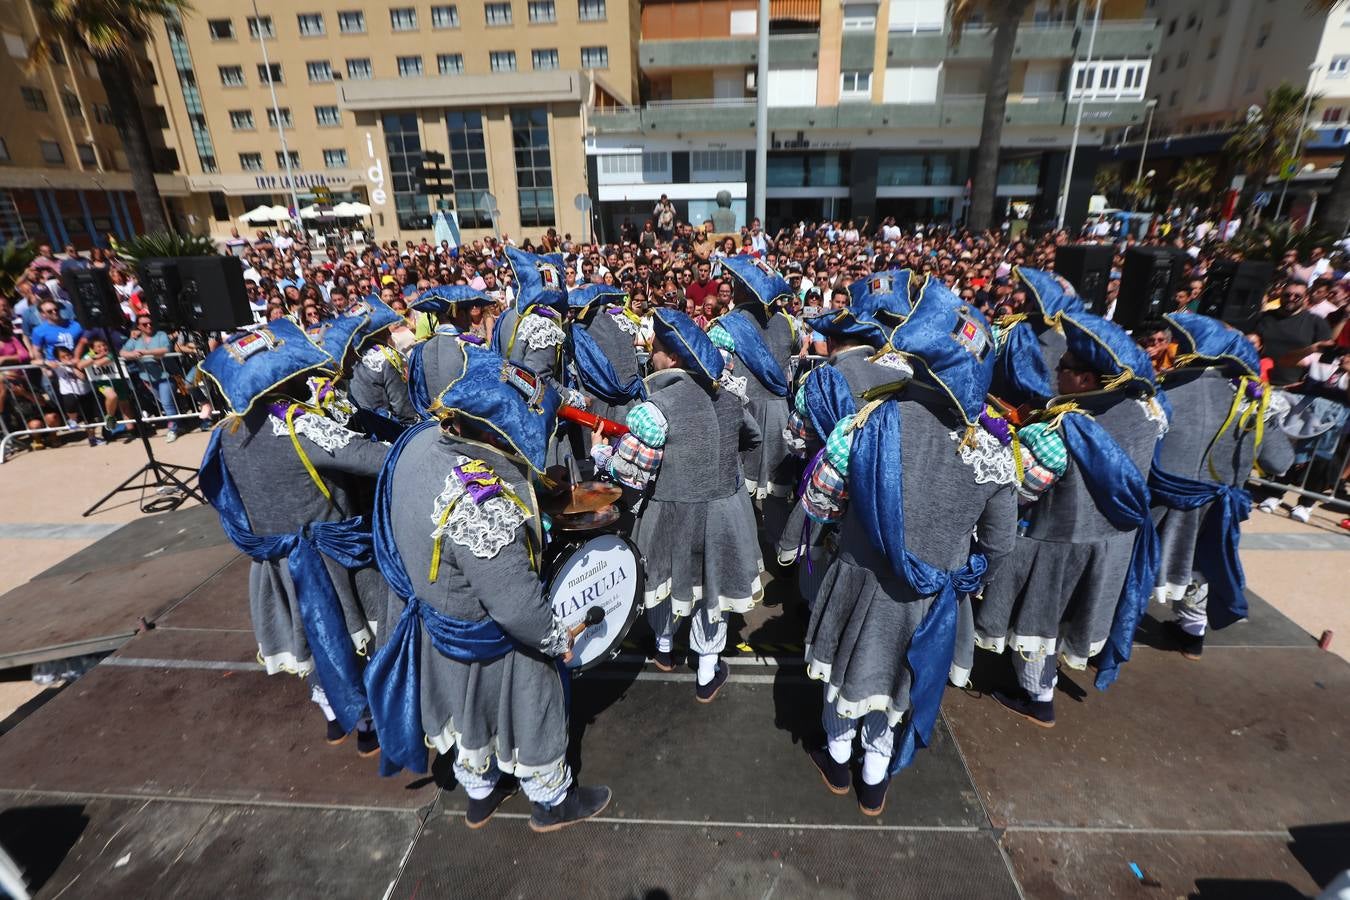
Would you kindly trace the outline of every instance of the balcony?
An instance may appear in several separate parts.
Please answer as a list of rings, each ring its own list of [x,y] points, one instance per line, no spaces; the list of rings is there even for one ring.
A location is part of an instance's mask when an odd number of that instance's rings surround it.
[[[1135,20],[1104,20],[1100,23],[1094,47],[1094,56],[1107,58],[1150,57],[1160,47],[1161,35],[1159,21],[1151,19]],[[1079,48],[1079,57],[1086,57],[1086,32]]]
[[[641,40],[638,49],[639,66],[644,70],[677,69],[704,69],[716,67],[751,66],[757,63],[757,38],[753,37],[740,37],[663,40]],[[817,62],[819,47],[818,34],[770,35],[770,56],[774,65],[789,67],[814,67]]]
[[[896,31],[887,34],[888,60],[895,63],[926,60],[987,60],[992,52],[993,30],[987,27],[966,29],[957,45],[951,48],[948,33],[933,31],[908,32]],[[1160,34],[1158,22],[1152,19],[1135,20],[1103,20],[1099,26],[1093,53],[1094,57],[1150,57],[1159,46]],[[1014,55],[1015,60],[1060,59],[1074,56],[1073,36],[1075,30],[1073,24],[1055,23],[1044,24],[1024,23],[1019,29]],[[1076,56],[1086,57],[1088,28],[1083,29]]]

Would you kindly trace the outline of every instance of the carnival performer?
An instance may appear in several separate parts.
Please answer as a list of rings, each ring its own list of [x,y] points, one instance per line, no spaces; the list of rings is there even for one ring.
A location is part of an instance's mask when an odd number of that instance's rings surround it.
[[[860,407],[841,416],[826,442],[825,454],[810,469],[804,503],[813,520],[839,528],[838,550],[823,579],[807,631],[807,675],[825,683],[825,746],[809,754],[831,792],[846,795],[852,785],[851,761],[859,734],[864,757],[856,790],[860,810],[871,817],[882,813],[891,776],[909,764],[918,748],[929,744],[953,661],[958,632],[960,596],[977,590],[985,573],[1012,548],[1016,526],[1012,452],[979,425],[994,361],[992,336],[980,313],[962,304],[942,284],[932,281],[908,318],[890,338],[913,368],[913,381],[896,369],[894,382],[868,390]],[[837,402],[849,409],[854,401],[838,368],[824,368],[820,377],[835,381]]]
[[[853,404],[841,404],[833,391],[838,381],[813,369],[805,375],[795,394],[787,431],[789,451],[804,461],[823,451],[824,443],[841,416],[861,406],[867,389],[913,376],[910,364],[887,344],[889,334],[910,312],[909,270],[879,272],[850,285],[851,305],[807,319],[807,327],[825,336],[830,355],[823,365],[839,371]],[[777,542],[778,561],[782,566],[800,562],[797,573],[798,587],[809,608],[826,569],[829,531],[810,519],[802,502],[803,483],[799,488],[798,499]]]
[[[466,285],[435,286],[421,293],[412,304],[413,309],[434,318],[435,327],[427,338],[414,344],[408,355],[408,392],[411,405],[421,419],[428,416],[431,404],[459,374],[464,356],[459,347],[462,342],[482,344],[482,339],[469,333],[470,311],[473,307],[490,305],[492,301],[489,296]]]
[[[771,541],[783,529],[796,482],[795,466],[784,435],[789,413],[789,360],[799,352],[800,344],[793,320],[778,308],[795,294],[786,280],[762,260],[747,255],[723,258],[720,263],[735,283],[735,308],[714,321],[707,334],[715,345],[731,356],[736,377],[745,377],[747,404],[762,437],[761,443],[740,455],[747,489],[764,516],[765,532]]]
[[[1010,648],[1019,686],[1013,693],[994,691],[996,701],[1042,727],[1054,727],[1053,700],[1058,661],[1079,671],[1099,652],[1097,687],[1103,690],[1115,680],[1120,665],[1129,658],[1135,629],[1147,606],[1157,569],[1157,537],[1149,512],[1147,476],[1157,441],[1168,426],[1165,412],[1156,398],[1149,357],[1115,324],[1083,311],[1057,317],[1067,347],[1057,366],[1056,391],[1044,383],[1031,384],[1042,349],[1038,343],[1004,344],[999,353],[1016,357],[999,364],[1019,370],[1032,395],[1057,394],[1046,408],[1036,410],[1018,436],[1027,450],[1023,487],[1034,499],[1024,509],[1022,532],[1011,559],[989,583],[976,611],[976,641],[980,647],[998,653]]]
[[[250,608],[260,661],[269,673],[286,672],[311,679],[312,698],[325,715],[329,743],[340,743],[355,727],[361,754],[372,755],[380,748],[367,713],[358,655],[364,653],[384,612],[388,588],[374,567],[369,526],[356,499],[364,482],[378,474],[389,446],[362,438],[305,400],[311,393],[305,378],[332,368],[336,363],[290,321],[278,319],[261,328],[232,336],[208,355],[199,368],[224,395],[232,412],[213,432],[200,470],[200,483],[232,543],[253,560],[249,578]]]
[[[577,786],[567,762],[567,674],[558,663],[569,651],[569,633],[555,619],[539,572],[543,544],[541,518],[530,478],[541,471],[560,399],[552,387],[485,348],[460,342],[461,374],[431,407],[434,418],[410,429],[393,448],[379,480],[374,518],[376,556],[391,588],[387,638],[367,668],[366,683],[376,721],[384,731],[383,773],[427,770],[427,746],[453,758],[454,775],[469,796],[466,825],[480,828],[519,785],[532,802],[531,829],[549,832],[598,814],[610,800],[609,788]]]
[[[1285,407],[1283,398],[1261,383],[1259,355],[1244,334],[1214,318],[1180,311],[1162,317],[1178,350],[1171,368],[1160,373],[1159,382],[1171,410],[1169,430],[1159,446],[1149,479],[1160,542],[1160,564],[1154,592],[1156,602],[1171,604],[1174,618],[1164,626],[1185,658],[1199,659],[1208,627],[1220,628],[1246,618],[1245,579],[1238,551],[1240,524],[1250,513],[1251,499],[1244,486],[1257,460],[1265,473],[1280,475],[1293,463],[1293,448],[1274,420]]]
[[[356,339],[355,349],[360,361],[351,367],[349,394],[357,406],[403,425],[410,425],[420,418],[409,397],[407,360],[391,343],[391,327],[404,321],[402,316],[378,298],[371,297],[354,305],[347,315],[365,315],[366,322]]]
[[[1066,341],[1061,321],[1064,315],[1087,312],[1081,299],[1065,290],[1062,280],[1050,273],[1017,265],[1013,270],[1013,279],[1026,289],[1031,304],[1026,308],[997,320],[995,326],[999,347],[991,393],[1014,406],[1023,405],[1027,410],[1043,406],[1055,393],[1056,368],[1065,351]]]
[[[679,311],[659,307],[653,314],[653,374],[646,379],[647,400],[635,406],[625,418],[630,431],[614,446],[596,440],[592,453],[598,471],[649,495],[637,521],[634,538],[646,561],[645,609],[656,638],[654,663],[661,671],[674,671],[673,640],[681,618],[690,617],[690,648],[697,657],[696,700],[710,703],[728,678],[728,667],[720,658],[728,636],[727,614],[748,612],[761,600],[763,568],[750,498],[742,487],[738,455],[759,442],[758,428],[739,396],[725,388],[723,356],[691,318]]]
[[[600,284],[586,284],[568,292],[568,303],[574,318],[569,328],[570,357],[582,391],[590,397],[589,410],[603,418],[621,422],[630,408],[646,396],[635,344],[639,329],[639,319],[626,308],[628,295],[622,289]]]

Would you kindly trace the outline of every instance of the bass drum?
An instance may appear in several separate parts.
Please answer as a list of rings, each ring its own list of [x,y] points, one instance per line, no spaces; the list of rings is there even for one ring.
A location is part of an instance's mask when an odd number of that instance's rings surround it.
[[[555,619],[567,628],[582,623],[593,606],[604,610],[604,619],[600,624],[588,627],[575,639],[568,668],[574,673],[584,671],[614,657],[632,626],[640,609],[644,586],[644,576],[641,558],[636,546],[624,537],[613,534],[600,534],[587,540],[564,544],[550,565],[549,598]]]

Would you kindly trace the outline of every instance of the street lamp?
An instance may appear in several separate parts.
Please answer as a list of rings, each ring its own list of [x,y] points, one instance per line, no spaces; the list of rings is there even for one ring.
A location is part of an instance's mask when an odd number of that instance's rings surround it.
[[[1290,160],[1296,161],[1300,153],[1303,135],[1307,128],[1313,94],[1313,87],[1318,72],[1322,67],[1320,63],[1314,63],[1308,66],[1309,74],[1307,86],[1305,90],[1305,102],[1303,114]],[[1282,172],[1282,187],[1274,217],[1278,219],[1282,213],[1289,185],[1293,175],[1285,179]],[[1264,186],[1258,186],[1259,191]]]
[[[1147,116],[1145,133],[1141,147],[1139,163],[1137,173],[1137,180],[1142,177],[1143,168],[1145,160],[1154,112],[1158,102],[1157,98],[1152,98],[1146,104],[1148,112]]]

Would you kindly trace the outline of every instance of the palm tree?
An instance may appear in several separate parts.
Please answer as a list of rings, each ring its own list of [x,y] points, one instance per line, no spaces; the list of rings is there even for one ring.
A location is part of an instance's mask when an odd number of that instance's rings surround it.
[[[987,88],[985,96],[980,137],[974,160],[970,207],[966,226],[973,232],[985,231],[991,226],[996,193],[1002,130],[1004,123],[1011,78],[1012,60],[1019,24],[1031,0],[956,0],[952,7],[950,40],[953,46],[959,43],[964,29],[973,19],[991,22],[994,33]]]
[[[1250,109],[1245,120],[1224,145],[1224,150],[1235,160],[1247,177],[1247,188],[1252,194],[1264,190],[1266,182],[1277,166],[1290,159],[1302,127],[1307,94],[1302,89],[1285,82],[1267,91],[1264,107]]]
[[[1320,226],[1333,234],[1338,238],[1350,231],[1350,145],[1348,145],[1339,170],[1328,195],[1317,207],[1317,221]],[[1310,0],[1308,7],[1312,13],[1331,14],[1334,7],[1340,6],[1340,0]]]
[[[187,0],[33,0],[46,29],[29,50],[30,62],[35,65],[45,60],[54,39],[61,38],[88,53],[95,61],[113,119],[123,143],[145,230],[153,232],[169,230],[162,200],[155,180],[149,135],[135,90],[140,48],[150,37],[154,26],[166,16],[176,16],[191,9]]]
[[[1207,196],[1212,192],[1218,169],[1213,161],[1200,158],[1191,158],[1184,162],[1169,182],[1175,197],[1184,202],[1194,201]]]
[[[0,297],[11,297],[16,284],[36,256],[36,250],[32,242],[6,241],[0,248]]]

